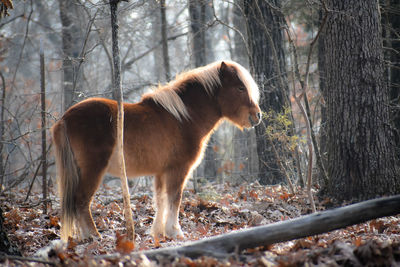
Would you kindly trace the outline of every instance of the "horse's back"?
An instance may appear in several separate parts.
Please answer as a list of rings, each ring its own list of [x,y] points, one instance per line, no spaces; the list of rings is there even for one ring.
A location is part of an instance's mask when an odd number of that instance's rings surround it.
[[[199,148],[190,145],[191,134],[185,134],[188,130],[169,113],[152,101],[143,101],[135,104],[124,104],[124,147],[127,175],[131,177],[161,173],[167,168],[174,168],[178,165],[186,165],[195,160],[198,154]],[[66,132],[74,152],[77,162],[80,167],[94,168],[98,169],[107,166],[106,172],[118,176],[117,156],[115,147],[116,141],[116,129],[117,107],[116,101],[100,98],[91,98],[75,105],[68,109],[58,124],[64,124]],[[53,129],[57,127],[56,123]]]
[[[58,124],[64,124],[66,135],[68,138],[77,162],[80,167],[95,168],[104,168],[107,164],[116,142],[115,137],[116,114],[117,110],[116,102],[111,100],[99,98],[93,98],[81,102],[69,108],[65,113],[62,118],[53,128],[57,130]]]

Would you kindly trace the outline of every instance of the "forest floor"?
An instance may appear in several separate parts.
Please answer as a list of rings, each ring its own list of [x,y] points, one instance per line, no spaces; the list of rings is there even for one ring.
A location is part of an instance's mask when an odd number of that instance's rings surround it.
[[[30,261],[32,257],[41,256],[42,260],[54,263],[54,265],[78,265],[82,266],[99,265],[117,265],[121,263],[134,266],[311,266],[400,266],[400,216],[386,217],[319,235],[238,252],[227,255],[225,259],[218,259],[207,257],[192,259],[185,257],[161,259],[157,262],[148,260],[145,256],[130,257],[127,253],[131,251],[142,251],[165,247],[183,245],[184,241],[161,240],[160,244],[155,244],[149,233],[154,214],[152,203],[152,194],[149,187],[136,187],[132,195],[132,203],[136,232],[136,247],[124,240],[125,224],[123,218],[120,188],[114,183],[102,185],[96,195],[92,205],[93,216],[102,238],[89,243],[78,244],[72,240],[67,244],[55,240],[59,240],[59,199],[52,194],[52,200],[49,206],[48,215],[42,214],[42,206],[23,203],[27,190],[12,191],[6,196],[0,196],[0,202],[5,216],[5,226],[10,240],[17,245],[24,257],[15,259],[0,260],[0,265],[18,266],[25,265],[48,265]],[[194,193],[192,189],[185,190],[180,212],[180,222],[185,235],[185,241],[193,241],[230,232],[235,230],[282,221],[311,213],[307,195],[302,189],[292,196],[284,186],[262,186],[257,183],[234,186],[227,184],[222,185],[208,184],[202,187],[200,193]],[[316,200],[317,209],[321,211],[332,204],[329,199]],[[40,203],[40,194],[32,194],[29,199],[31,203]],[[108,254],[121,255],[113,258],[101,257]]]

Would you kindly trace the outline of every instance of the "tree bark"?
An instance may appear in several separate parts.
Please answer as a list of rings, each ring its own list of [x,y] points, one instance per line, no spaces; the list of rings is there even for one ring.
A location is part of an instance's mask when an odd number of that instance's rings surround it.
[[[119,157],[118,158],[118,163],[120,171],[121,187],[122,187],[124,208],[124,215],[126,223],[127,233],[127,239],[134,241],[134,226],[131,207],[130,204],[130,196],[124,156],[124,140],[123,136],[124,132],[124,119],[123,98],[123,94],[120,74],[121,70],[119,46],[118,41],[118,30],[119,28],[117,16],[117,10],[118,4],[121,0],[111,0],[110,3],[111,18],[112,40],[113,63],[114,73],[114,82],[113,89],[117,98],[118,109],[117,128],[117,149]]]
[[[328,9],[332,10],[327,21],[324,39],[327,113],[328,149],[328,171],[330,179],[328,189],[330,195],[339,200],[349,200],[368,199],[378,196],[389,195],[399,193],[399,183],[391,138],[389,123],[389,110],[388,91],[384,80],[383,69],[382,41],[380,27],[380,21],[377,1],[373,0],[327,0]]]
[[[244,0],[244,9],[247,20],[247,26],[248,42],[251,54],[250,61],[250,65],[256,81],[260,88],[261,95],[260,102],[260,108],[265,112],[272,110],[280,114],[288,103],[288,85],[286,75],[284,43],[282,27],[284,24],[282,20],[282,16],[275,14],[270,5],[271,4],[279,8],[280,6],[280,1],[274,0],[268,2],[259,0]],[[284,177],[279,169],[278,163],[274,153],[271,148],[270,142],[265,135],[265,127],[256,127],[257,145],[257,149],[259,161],[259,171],[260,183],[265,184],[276,184],[284,181]],[[269,123],[263,120],[264,125]],[[274,145],[279,146],[279,144]]]

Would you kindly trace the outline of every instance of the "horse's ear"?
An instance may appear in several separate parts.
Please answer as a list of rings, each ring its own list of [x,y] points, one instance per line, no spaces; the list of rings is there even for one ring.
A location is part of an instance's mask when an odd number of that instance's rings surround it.
[[[232,73],[233,71],[232,67],[231,67],[223,61],[221,63],[220,69],[220,73]]]
[[[220,66],[221,71],[222,71],[226,70],[227,66],[225,62],[223,60],[221,63],[221,68]]]

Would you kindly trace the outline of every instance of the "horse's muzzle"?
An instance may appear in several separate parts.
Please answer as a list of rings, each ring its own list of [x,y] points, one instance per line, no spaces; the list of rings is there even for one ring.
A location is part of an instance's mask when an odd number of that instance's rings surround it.
[[[254,118],[255,116],[251,115],[249,116],[249,120],[252,126],[253,127],[254,127],[260,124],[262,116],[261,112],[258,112],[256,116],[256,118],[255,120]]]

